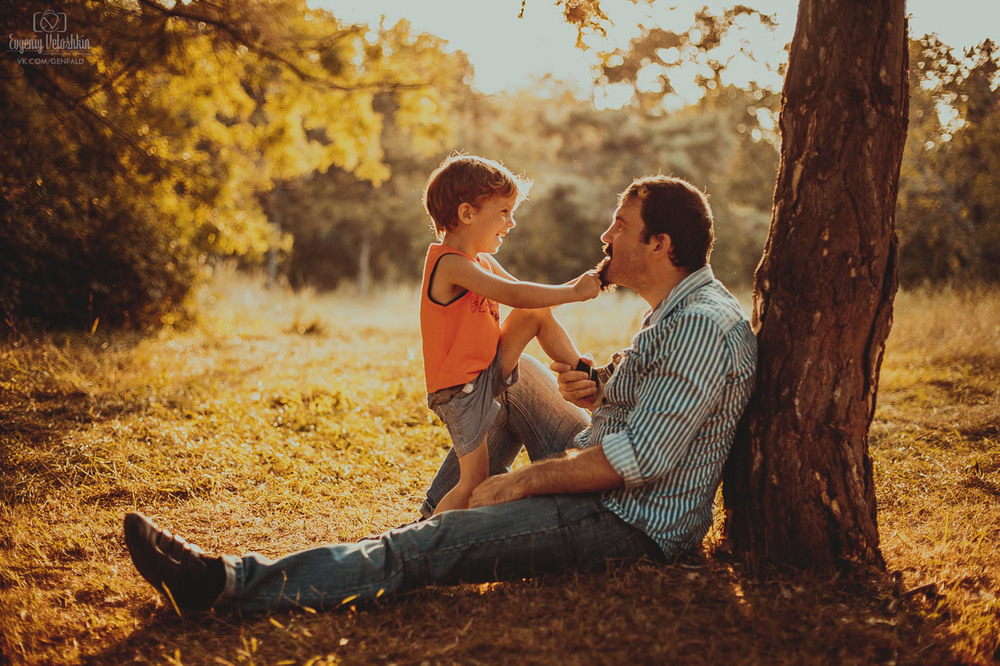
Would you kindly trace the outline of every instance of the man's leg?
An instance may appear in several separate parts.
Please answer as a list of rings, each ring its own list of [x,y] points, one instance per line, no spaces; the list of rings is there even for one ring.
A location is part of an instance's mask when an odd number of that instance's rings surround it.
[[[389,595],[429,585],[492,581],[581,568],[600,570],[611,560],[635,560],[643,557],[663,561],[662,553],[650,538],[603,507],[599,495],[537,496],[506,504],[444,513],[427,521],[389,531],[378,540],[318,547],[271,561],[254,554],[239,559],[225,556],[227,579],[225,591],[217,606],[229,605],[251,612],[300,607],[329,610],[350,603],[364,603]]]
[[[489,475],[507,472],[523,445],[530,460],[539,460],[559,454],[572,446],[573,438],[590,423],[587,412],[568,403],[560,396],[555,378],[538,360],[528,355],[522,355],[518,382],[500,396],[501,410],[490,429],[487,440],[490,462]],[[433,480],[420,509],[422,517],[429,517],[445,494],[459,481],[458,457],[450,450]]]

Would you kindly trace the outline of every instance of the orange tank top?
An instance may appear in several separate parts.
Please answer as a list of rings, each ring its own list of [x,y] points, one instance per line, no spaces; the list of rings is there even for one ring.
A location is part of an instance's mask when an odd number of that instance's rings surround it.
[[[496,355],[500,337],[499,308],[496,302],[469,291],[448,303],[436,303],[430,296],[431,281],[439,259],[446,254],[457,254],[475,262],[485,270],[495,274],[492,263],[484,256],[473,257],[438,242],[429,246],[424,265],[420,306],[420,316],[425,377],[428,393],[469,382],[490,365]]]

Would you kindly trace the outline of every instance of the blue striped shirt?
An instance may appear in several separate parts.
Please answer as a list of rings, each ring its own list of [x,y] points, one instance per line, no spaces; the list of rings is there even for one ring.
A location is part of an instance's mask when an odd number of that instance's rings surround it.
[[[668,557],[697,546],[711,527],[715,495],[738,422],[751,393],[757,358],[757,340],[737,300],[715,278],[709,265],[684,278],[650,314],[628,348],[621,352],[619,361],[603,389],[603,402],[594,409],[591,425],[576,437],[579,448],[601,445],[610,464],[625,479],[622,487],[604,493],[604,506],[654,539]]]

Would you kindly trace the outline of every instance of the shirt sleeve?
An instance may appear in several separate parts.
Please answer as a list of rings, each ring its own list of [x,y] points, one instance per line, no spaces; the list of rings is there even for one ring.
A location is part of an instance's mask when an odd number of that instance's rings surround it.
[[[635,406],[628,415],[624,429],[603,437],[602,446],[608,461],[622,477],[627,487],[641,486],[662,478],[672,471],[687,450],[720,398],[725,381],[725,348],[722,333],[717,323],[702,315],[692,314],[680,318],[669,332],[665,344],[654,344],[643,354],[651,357],[636,359],[638,376],[630,379],[637,382]]]

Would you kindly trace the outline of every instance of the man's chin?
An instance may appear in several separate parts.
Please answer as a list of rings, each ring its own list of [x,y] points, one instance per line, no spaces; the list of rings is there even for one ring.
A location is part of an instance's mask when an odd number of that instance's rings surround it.
[[[610,274],[611,256],[605,256],[597,265],[594,269],[598,272],[598,277],[601,283],[601,287],[602,291],[613,291],[616,286]]]

